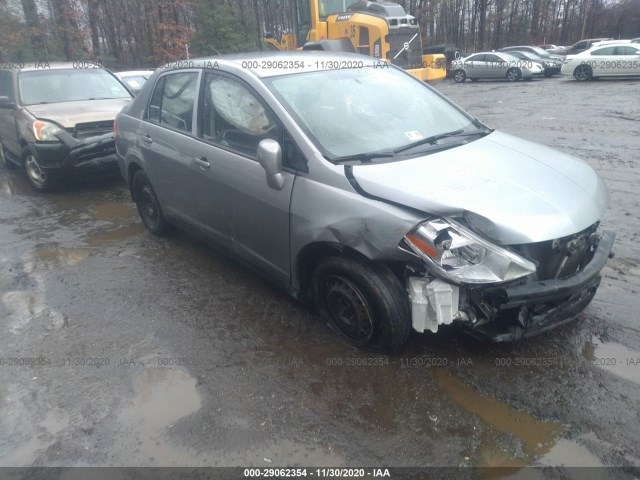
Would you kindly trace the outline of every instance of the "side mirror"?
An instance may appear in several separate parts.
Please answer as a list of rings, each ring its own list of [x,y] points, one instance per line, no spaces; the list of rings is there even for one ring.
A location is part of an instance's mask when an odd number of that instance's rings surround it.
[[[13,109],[15,108],[15,104],[9,100],[10,99],[6,96],[0,96],[0,108],[5,109]]]
[[[257,151],[257,157],[258,161],[266,173],[267,184],[272,188],[280,190],[283,187],[285,178],[282,172],[282,152],[280,144],[276,141],[272,139],[264,139],[259,143]]]

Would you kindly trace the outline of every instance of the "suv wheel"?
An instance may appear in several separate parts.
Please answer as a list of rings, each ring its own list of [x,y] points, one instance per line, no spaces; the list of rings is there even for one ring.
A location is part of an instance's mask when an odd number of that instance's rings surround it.
[[[406,292],[395,275],[386,267],[349,258],[333,256],[322,260],[315,270],[313,277],[313,292],[316,305],[320,314],[332,330],[352,345],[368,350],[385,353],[396,351],[406,343],[411,329],[410,311]]]
[[[134,175],[132,187],[133,191],[133,197],[137,207],[138,212],[146,228],[153,234],[159,236],[163,236],[169,232],[170,226],[164,217],[161,207],[154,190],[147,176],[142,170],[138,170]]]
[[[25,171],[29,182],[34,189],[41,192],[45,192],[52,191],[55,187],[55,183],[51,177],[41,167],[35,151],[31,146],[28,146],[23,149],[22,158]]]

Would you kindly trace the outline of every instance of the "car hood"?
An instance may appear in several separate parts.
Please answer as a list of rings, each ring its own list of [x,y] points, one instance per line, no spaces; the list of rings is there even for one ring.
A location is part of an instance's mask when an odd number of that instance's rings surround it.
[[[118,112],[132,100],[125,98],[120,99],[91,100],[48,104],[33,105],[25,107],[32,115],[39,119],[45,120],[49,120],[58,124],[64,128],[72,128],[81,123],[94,122],[113,120]]]
[[[608,204],[608,190],[596,172],[585,162],[547,147],[496,131],[478,140],[440,152],[407,160],[381,164],[352,166],[352,174],[364,193],[431,214],[452,217],[471,212],[468,218],[478,219],[471,224],[482,235],[504,245],[544,241],[576,233],[600,220]]]

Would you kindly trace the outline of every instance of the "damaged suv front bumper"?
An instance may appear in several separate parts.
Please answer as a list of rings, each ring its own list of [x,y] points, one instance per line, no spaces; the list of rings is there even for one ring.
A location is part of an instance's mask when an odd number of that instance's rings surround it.
[[[40,168],[50,175],[68,177],[81,175],[88,171],[103,171],[116,174],[118,170],[118,166],[113,131],[97,136],[78,140],[68,133],[63,131],[56,134],[60,141],[55,143],[37,143],[33,144]]]
[[[512,341],[541,333],[571,321],[584,310],[594,297],[601,280],[600,272],[611,254],[616,234],[611,231],[603,231],[590,261],[579,271],[566,277],[548,280],[493,286],[480,286],[458,287],[437,279],[430,282],[425,278],[409,277],[409,297],[412,307],[413,327],[419,331],[430,330],[435,332],[440,324],[460,323],[472,335],[498,342]]]

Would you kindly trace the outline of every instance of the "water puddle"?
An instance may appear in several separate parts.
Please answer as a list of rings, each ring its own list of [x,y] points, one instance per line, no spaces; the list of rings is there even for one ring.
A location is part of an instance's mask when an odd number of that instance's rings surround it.
[[[130,204],[124,204],[120,202],[106,201],[95,205],[92,209],[92,215],[95,219],[107,221],[114,223],[121,223],[121,220],[135,218],[137,217],[137,213],[134,207]]]
[[[90,255],[91,250],[87,248],[64,248],[53,245],[46,247],[37,249],[33,253],[34,258],[43,262],[57,266],[75,266]]]
[[[88,236],[86,241],[89,246],[94,247],[103,246],[115,242],[138,236],[143,234],[145,229],[142,224],[131,225],[125,226],[111,230],[103,230],[94,232]]]
[[[583,357],[599,368],[607,371],[627,380],[640,385],[640,352],[634,351],[621,344],[612,342],[603,342],[594,336],[591,341],[586,343],[582,351]]]
[[[479,467],[500,467],[480,470],[483,478],[535,478],[536,471],[522,468],[532,465],[561,467],[580,466],[602,466],[600,460],[585,447],[574,441],[558,437],[567,431],[566,427],[558,423],[539,421],[526,412],[515,410],[507,404],[489,396],[481,394],[462,380],[442,369],[434,369],[438,387],[462,408],[478,417],[487,425],[491,427],[491,431],[484,433],[473,463]],[[506,440],[505,434],[513,436],[521,442],[522,449]]]

